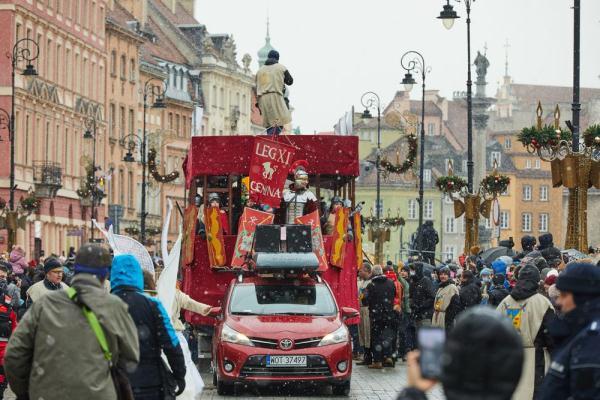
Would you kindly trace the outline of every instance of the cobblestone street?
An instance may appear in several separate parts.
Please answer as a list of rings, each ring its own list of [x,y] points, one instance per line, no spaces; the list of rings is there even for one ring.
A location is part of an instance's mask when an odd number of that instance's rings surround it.
[[[395,400],[398,394],[406,385],[407,378],[406,373],[406,364],[400,363],[393,369],[389,368],[382,370],[370,370],[363,366],[354,365],[350,397],[332,397],[330,388],[304,389],[300,392],[297,388],[277,388],[258,390],[248,389],[236,398],[256,397],[265,400],[286,397],[292,397],[296,399],[315,399],[344,398],[366,400]],[[219,396],[212,384],[212,377],[208,374],[202,374],[206,387],[201,398],[203,400],[226,398],[234,398],[229,396]],[[444,398],[440,387],[436,387],[427,398],[431,400],[443,400]]]

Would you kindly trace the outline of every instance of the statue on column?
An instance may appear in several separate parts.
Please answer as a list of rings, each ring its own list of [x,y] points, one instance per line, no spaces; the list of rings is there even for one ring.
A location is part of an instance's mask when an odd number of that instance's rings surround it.
[[[486,97],[485,88],[487,84],[486,79],[487,71],[490,65],[489,61],[485,55],[478,51],[474,63],[476,67],[476,72],[477,76],[476,83],[477,88],[476,97]]]
[[[258,71],[256,75],[256,84],[257,104],[262,116],[263,121],[263,125],[267,130],[267,134],[272,135],[277,135],[281,133],[285,125],[291,122],[291,115],[284,97],[286,86],[293,85],[293,79],[286,67],[279,63],[279,53],[275,50],[271,50],[268,54],[268,58],[265,63]]]

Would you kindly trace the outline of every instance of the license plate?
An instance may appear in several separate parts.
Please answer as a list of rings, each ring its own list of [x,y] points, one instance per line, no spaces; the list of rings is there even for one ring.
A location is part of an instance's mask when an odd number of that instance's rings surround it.
[[[293,367],[300,366],[304,367],[307,366],[307,357],[304,355],[268,355],[266,359],[266,367],[288,367],[292,366]]]

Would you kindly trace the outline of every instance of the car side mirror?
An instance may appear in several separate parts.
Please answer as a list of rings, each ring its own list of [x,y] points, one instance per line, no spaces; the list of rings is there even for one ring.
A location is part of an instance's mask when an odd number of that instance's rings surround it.
[[[346,320],[351,318],[358,317],[359,315],[358,311],[356,309],[348,307],[342,307],[341,313],[342,315],[342,319]]]
[[[219,316],[220,316],[222,309],[221,307],[212,307],[209,312],[208,315],[209,317],[216,318]]]

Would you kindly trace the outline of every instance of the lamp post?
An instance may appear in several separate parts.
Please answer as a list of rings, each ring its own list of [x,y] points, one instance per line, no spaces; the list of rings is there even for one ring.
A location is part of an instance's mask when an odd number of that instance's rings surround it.
[[[145,83],[143,89],[143,129],[141,138],[137,135],[132,133],[126,136],[122,139],[124,144],[125,138],[137,138],[140,142],[140,152],[142,168],[141,203],[140,228],[140,242],[144,245],[146,236],[146,193],[147,179],[146,175],[147,169],[147,153],[146,149],[147,145],[146,116],[148,107],[155,108],[166,108],[164,101],[164,83],[154,78],[150,78]],[[132,151],[135,147],[135,142],[129,141],[134,145],[128,147],[128,150],[123,160],[125,162],[135,162]],[[152,96],[154,101],[150,106],[148,103],[148,96]],[[154,81],[161,83],[158,86],[154,84]]]
[[[466,18],[467,28],[467,60],[468,66],[467,89],[467,169],[467,176],[468,192],[473,194],[473,175],[474,171],[473,154],[473,147],[472,98],[472,84],[471,61],[471,33],[470,29],[471,21],[470,15],[472,3],[476,0],[463,0],[466,7],[467,19]],[[450,0],[446,0],[446,4],[440,14],[437,18],[442,20],[443,24],[447,29],[451,29],[456,19],[460,18],[450,3]]]
[[[93,219],[95,218],[97,185],[96,178],[96,148],[97,128],[97,124],[95,118],[87,118],[83,121],[86,129],[83,136],[84,139],[93,139],[92,152],[92,162],[93,180],[93,184],[91,193],[92,199],[91,205],[90,228],[90,242],[94,242],[94,228]]]
[[[381,218],[382,207],[381,206],[381,106],[380,97],[375,93],[371,91],[368,91],[361,96],[361,104],[365,109],[362,115],[362,119],[372,119],[371,109],[375,109],[377,112],[377,141],[376,160],[375,164],[376,168],[376,219],[378,222]],[[381,262],[380,257],[382,246],[382,241],[380,235],[381,232],[378,229],[376,239],[376,254],[377,262]]]
[[[426,79],[427,74],[432,70],[426,64],[424,58],[419,52],[411,50],[403,54],[401,58],[401,65],[407,71],[402,81],[406,91],[410,92],[416,82],[412,74],[412,70],[421,75],[422,83],[421,116],[420,142],[419,175],[419,223],[417,243],[419,254],[422,259],[422,241],[424,198],[424,169],[425,137],[424,122],[425,114],[425,101]]]
[[[39,57],[39,46],[35,40],[28,38],[24,38],[19,40],[15,43],[9,56],[11,60],[11,111],[9,115],[6,110],[2,109],[2,113],[0,115],[0,119],[4,119],[4,123],[0,122],[0,126],[7,128],[9,132],[10,148],[10,186],[9,191],[10,195],[9,200],[9,221],[16,219],[14,199],[16,187],[15,182],[15,98],[15,86],[16,70],[20,61],[26,61],[26,67],[22,74],[24,76],[37,76],[37,71],[31,63]],[[8,237],[8,249],[11,249],[16,240],[16,226],[11,223],[7,223]]]

